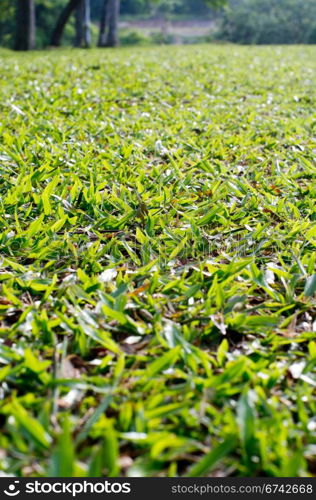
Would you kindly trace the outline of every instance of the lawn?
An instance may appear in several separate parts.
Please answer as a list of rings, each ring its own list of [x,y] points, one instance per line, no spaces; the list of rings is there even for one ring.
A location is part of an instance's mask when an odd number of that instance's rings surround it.
[[[139,49],[57,51],[19,55],[1,51],[0,119],[0,471],[18,476],[311,476],[316,474],[316,270],[316,164],[316,47],[241,47],[209,45]]]

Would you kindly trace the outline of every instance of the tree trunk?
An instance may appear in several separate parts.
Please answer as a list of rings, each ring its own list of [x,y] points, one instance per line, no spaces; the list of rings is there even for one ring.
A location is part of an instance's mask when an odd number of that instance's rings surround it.
[[[106,46],[110,47],[114,47],[119,45],[118,25],[119,21],[120,7],[120,0],[108,0],[108,33],[107,37]]]
[[[83,0],[83,44],[85,48],[89,48],[91,45],[91,32],[90,28],[91,20],[91,15],[90,0]]]
[[[69,0],[69,1],[61,13],[58,19],[51,37],[51,46],[60,46],[62,37],[64,30],[65,26],[67,23],[71,15],[78,6],[81,0]]]
[[[108,6],[109,0],[103,0],[103,4],[101,13],[100,26],[99,36],[98,45],[100,47],[104,47],[106,46],[107,38],[108,16]]]
[[[79,48],[82,46],[83,34],[83,2],[84,1],[80,0],[75,12],[75,35],[74,46]]]
[[[79,4],[76,10],[76,31],[75,46],[80,47],[89,48],[91,44],[90,19],[90,0],[80,0]]]
[[[35,41],[36,30],[35,7],[34,0],[17,0],[16,7],[16,31],[15,50],[31,50],[35,48],[36,40]]]

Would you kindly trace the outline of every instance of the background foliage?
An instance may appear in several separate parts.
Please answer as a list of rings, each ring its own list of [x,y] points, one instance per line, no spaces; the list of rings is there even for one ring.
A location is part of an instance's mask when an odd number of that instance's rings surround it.
[[[232,0],[228,1],[228,7],[220,10],[220,14],[215,14],[206,0],[121,0],[121,13],[124,19],[136,20],[157,17],[176,20],[187,19],[214,19],[217,28],[207,36],[191,38],[190,42],[214,39],[244,44],[275,44],[316,43],[316,2],[312,0]],[[37,47],[44,47],[49,45],[50,35],[59,13],[67,0],[37,0]],[[14,2],[7,0],[2,0],[2,7],[0,13],[0,44],[6,47],[13,47],[15,28]],[[121,32],[123,44],[173,43],[175,37],[161,35],[148,36],[139,29],[133,29],[130,33]],[[103,0],[91,0],[92,26],[93,40],[97,39],[98,26]],[[74,20],[67,24],[63,41],[64,45],[71,45],[74,37]],[[212,5],[223,5],[223,1],[211,1]]]
[[[217,36],[219,39],[226,40],[233,42],[249,44],[276,44],[299,43],[316,43],[316,2],[312,0],[233,0],[230,3],[230,8],[225,10],[223,14],[222,24]]]

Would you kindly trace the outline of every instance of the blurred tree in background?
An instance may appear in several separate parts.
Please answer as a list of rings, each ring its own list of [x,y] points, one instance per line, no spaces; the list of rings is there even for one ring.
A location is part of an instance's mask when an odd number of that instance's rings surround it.
[[[53,20],[51,20],[50,29],[47,33],[50,33],[52,25],[54,28],[52,32],[51,38],[47,39],[45,46],[49,44],[57,47],[61,44],[61,40],[68,22],[72,13],[76,12],[77,9],[80,9],[81,0],[68,0],[66,4],[63,1],[59,8],[56,12]],[[75,45],[78,43],[78,15],[77,18],[76,29],[76,33],[74,41]]]
[[[4,46],[12,46],[13,42],[13,35],[15,31],[15,26],[16,18],[15,11],[16,13],[16,8],[12,0],[2,0],[0,12],[0,44]]]
[[[34,0],[16,0],[16,27],[15,50],[33,50],[36,46],[36,26],[35,5]]]
[[[76,29],[75,46],[78,47],[89,48],[91,45],[91,7],[90,0],[80,0],[75,12],[76,20],[76,24],[75,22]]]
[[[219,6],[224,4],[227,0],[77,0],[18,0],[12,1],[2,0],[2,8],[0,12],[0,45],[21,50],[28,50],[34,48],[43,48],[50,45],[59,46],[63,41],[68,45],[71,38],[75,46],[88,48],[91,44],[91,22],[100,24],[99,46],[116,46],[119,42],[118,24],[120,14],[139,16],[163,14],[190,14],[194,16],[207,12],[209,6]]]

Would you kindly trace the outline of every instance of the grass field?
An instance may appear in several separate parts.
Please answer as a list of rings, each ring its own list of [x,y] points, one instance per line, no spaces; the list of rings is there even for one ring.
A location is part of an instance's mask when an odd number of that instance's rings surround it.
[[[0,201],[1,205],[0,320],[0,471],[19,476],[311,476],[316,474],[316,300],[316,223],[315,142],[316,47],[237,47],[197,46],[107,51],[65,51],[24,55],[2,52],[0,66]]]

